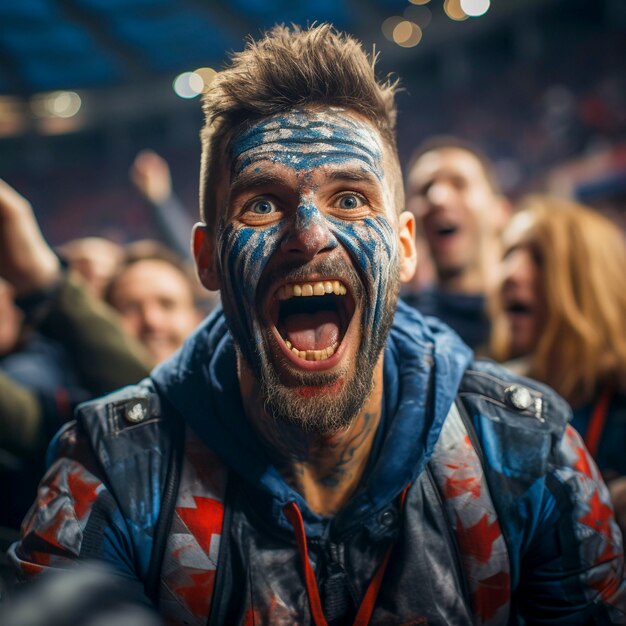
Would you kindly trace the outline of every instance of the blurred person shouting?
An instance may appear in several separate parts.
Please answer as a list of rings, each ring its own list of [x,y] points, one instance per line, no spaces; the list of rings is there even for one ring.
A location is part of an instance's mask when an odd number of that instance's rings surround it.
[[[509,216],[510,206],[507,199],[500,194],[492,165],[482,153],[468,143],[454,137],[442,136],[431,138],[417,148],[410,161],[407,170],[407,207],[417,218],[434,266],[436,279],[435,285],[419,293],[408,295],[405,300],[424,314],[437,316],[456,331],[474,349],[485,347],[488,342],[489,328],[485,296],[492,288],[500,255],[499,235]]]
[[[501,283],[492,300],[493,323],[492,352],[497,360],[508,361],[521,373],[548,384],[565,397],[574,409],[572,424],[582,435],[612,491],[622,529],[626,528],[626,499],[623,494],[626,472],[626,245],[622,232],[610,221],[587,207],[557,198],[537,196],[526,200],[503,234],[504,256],[501,268]]]
[[[105,292],[105,299],[119,314],[122,327],[145,346],[156,365],[176,351],[202,318],[195,302],[196,280],[182,260],[166,247],[155,241],[139,241],[127,246],[125,257],[118,272],[112,279]]]

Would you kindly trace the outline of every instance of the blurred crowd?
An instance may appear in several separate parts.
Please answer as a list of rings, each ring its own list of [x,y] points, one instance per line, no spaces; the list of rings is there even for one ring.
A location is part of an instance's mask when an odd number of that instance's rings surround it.
[[[626,242],[619,228],[592,208],[548,195],[534,195],[514,204],[503,195],[497,173],[487,157],[467,141],[450,136],[433,137],[417,148],[406,167],[407,206],[418,218],[421,267],[412,285],[401,295],[424,315],[435,315],[451,326],[476,352],[555,388],[573,406],[573,425],[584,438],[608,484],[621,528],[626,531],[626,284]],[[142,379],[150,369],[176,351],[202,318],[217,304],[217,296],[202,291],[190,263],[191,219],[173,192],[168,164],[154,152],[144,151],[136,157],[129,175],[150,209],[158,239],[140,240],[123,245],[98,235],[71,240],[53,249],[42,234],[29,201],[4,181],[0,182],[0,522],[4,548],[13,539],[45,469],[46,445],[80,402]]]
[[[22,519],[29,506],[45,469],[45,450],[54,433],[70,419],[77,404],[144,378],[152,367],[173,353],[215,303],[217,299],[201,289],[191,265],[190,242],[192,223],[172,192],[168,164],[151,151],[138,154],[131,171],[132,180],[150,208],[160,240],[140,240],[124,245],[97,235],[68,241],[53,250],[43,237],[29,201],[0,179],[0,500],[0,540],[3,552],[15,536]],[[0,560],[6,574],[6,563]]]
[[[486,47],[474,56],[458,54],[447,59],[445,89],[435,89],[419,101],[420,115],[412,117],[404,132],[406,156],[409,156],[414,144],[435,131],[451,132],[481,146],[492,158],[501,184],[507,192],[523,192],[529,185],[540,184],[549,170],[579,155],[593,153],[626,140],[626,78],[622,69],[626,43],[623,32],[617,25],[607,20],[606,24],[589,23],[582,33],[564,22],[559,25],[547,23],[539,26],[539,32],[523,23],[518,24],[509,56],[497,47],[491,50]],[[418,96],[419,83],[410,89],[413,96]],[[425,71],[419,78],[426,84],[429,74]]]
[[[437,316],[450,325],[477,353],[497,360],[518,373],[541,381],[558,391],[573,408],[572,423],[584,439],[611,491],[616,517],[624,534],[626,525],[626,369],[626,239],[617,225],[594,209],[571,200],[545,195],[525,196],[513,206],[502,194],[492,166],[482,153],[464,140],[452,137],[436,137],[417,149],[406,171],[407,204],[419,220],[424,252],[430,260],[433,274],[420,276],[421,283],[404,298],[423,313]]]

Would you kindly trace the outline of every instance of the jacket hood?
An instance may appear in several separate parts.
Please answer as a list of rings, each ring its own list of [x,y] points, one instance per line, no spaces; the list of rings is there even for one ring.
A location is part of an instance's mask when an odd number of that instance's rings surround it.
[[[434,318],[425,318],[400,300],[385,348],[384,369],[384,433],[378,457],[371,466],[367,479],[338,517],[354,522],[383,508],[420,474],[430,457],[465,370],[472,359],[472,352],[452,330]],[[177,353],[156,368],[151,376],[156,388],[180,413],[199,438],[220,457],[231,470],[272,497],[272,514],[281,526],[292,528],[281,512],[285,504],[294,500],[302,512],[309,537],[322,534],[325,521],[311,511],[302,497],[281,478],[245,417],[237,379],[235,349],[222,310],[217,308],[188,339]]]

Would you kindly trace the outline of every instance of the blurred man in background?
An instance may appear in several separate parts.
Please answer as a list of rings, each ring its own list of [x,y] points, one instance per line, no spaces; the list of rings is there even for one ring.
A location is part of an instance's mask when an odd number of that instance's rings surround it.
[[[105,300],[118,312],[123,329],[144,344],[156,365],[176,351],[202,318],[196,303],[196,293],[199,283],[185,263],[174,253],[158,242],[145,240],[128,245],[120,268],[109,284],[105,292]]]
[[[407,207],[417,218],[435,268],[435,283],[432,287],[406,297],[407,302],[424,314],[438,317],[455,330],[470,347],[477,349],[485,347],[489,337],[489,323],[485,308],[485,296],[493,286],[500,257],[500,233],[510,215],[510,204],[500,193],[493,168],[485,156],[469,144],[457,138],[441,136],[432,138],[417,148],[407,167]]]

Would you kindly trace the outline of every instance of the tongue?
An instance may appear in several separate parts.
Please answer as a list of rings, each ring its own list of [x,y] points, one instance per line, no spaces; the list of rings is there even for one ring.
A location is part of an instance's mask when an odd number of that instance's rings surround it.
[[[339,315],[334,311],[320,311],[312,314],[295,314],[287,316],[283,321],[283,326],[286,337],[292,345],[300,350],[320,350],[331,346],[339,340],[340,328],[340,322]]]

